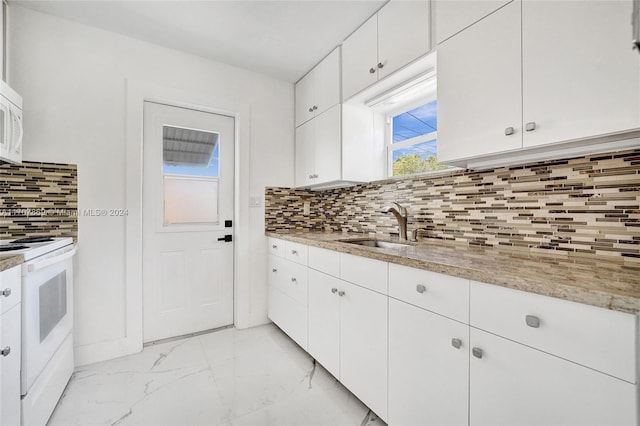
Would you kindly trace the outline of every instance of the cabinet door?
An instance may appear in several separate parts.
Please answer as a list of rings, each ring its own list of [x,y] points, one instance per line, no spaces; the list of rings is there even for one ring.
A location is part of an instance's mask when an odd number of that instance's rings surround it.
[[[310,268],[309,272],[308,329],[308,351],[316,360],[336,378],[340,378],[339,351],[339,300],[338,291],[341,287],[340,280]]]
[[[458,0],[454,1],[448,0],[433,1],[435,12],[435,29],[436,43],[439,44],[455,34],[466,28],[508,3],[513,0],[485,0],[481,1],[473,0]]]
[[[316,116],[322,113],[340,102],[340,48],[338,47],[319,63],[314,70],[314,81],[315,85],[314,92],[315,92],[313,104],[317,109],[314,112]]]
[[[378,79],[383,78],[428,52],[431,46],[430,39],[431,28],[430,21],[430,1],[389,1],[378,13],[378,62],[383,67],[378,69]]]
[[[0,348],[5,350],[9,347],[10,351],[6,356],[0,355],[0,425],[20,425],[20,395],[21,341],[21,312],[20,303],[3,315],[0,320]]]
[[[313,171],[315,166],[314,157],[315,120],[311,120],[296,128],[295,153],[295,185],[299,187],[311,184]]]
[[[377,81],[377,16],[376,14],[350,36],[346,39],[342,45],[342,97],[343,101]]]
[[[442,44],[438,49],[438,161],[443,162],[517,149],[522,147],[521,63],[520,1],[509,4]],[[506,128],[513,128],[513,134],[506,135]]]
[[[389,299],[389,423],[400,425],[465,425],[468,420],[469,341],[469,327],[463,324],[394,299]]]
[[[471,346],[482,350],[482,357],[470,356],[470,425],[478,425],[630,425],[637,425],[637,386],[528,347],[476,329],[471,328]]]
[[[342,281],[340,290],[344,292],[340,297],[340,381],[355,395],[386,422],[387,416],[387,332],[388,326],[387,297],[373,291]]]
[[[589,1],[586,6],[583,2],[567,1],[540,2],[536,1],[524,1],[522,13],[523,49],[523,123],[535,123],[535,130],[525,132],[523,145],[527,147],[611,133],[640,127],[640,55],[629,47],[631,25],[632,1],[628,0],[616,1]]]
[[[327,111],[314,118],[315,126],[314,151],[315,156],[314,161],[315,166],[313,184],[319,184],[341,179],[341,138],[340,125],[341,113],[340,105],[336,105]]]
[[[275,324],[304,349],[307,350],[307,319],[308,313],[306,307],[298,303],[292,298],[275,286],[268,285],[268,318],[272,320]]]
[[[314,117],[315,111],[313,110],[314,100],[314,84],[315,68],[302,78],[295,86],[295,122],[297,127]]]

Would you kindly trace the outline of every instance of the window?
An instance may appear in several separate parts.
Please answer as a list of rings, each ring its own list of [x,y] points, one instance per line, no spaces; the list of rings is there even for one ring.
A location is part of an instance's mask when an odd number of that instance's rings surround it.
[[[164,202],[164,225],[192,223],[204,223],[215,224],[219,223],[218,201],[219,197],[219,133],[165,126],[163,126],[163,180]]]
[[[416,108],[416,101],[387,115],[387,122],[389,127],[388,138],[388,176],[401,176],[440,170],[452,167],[437,162],[437,100],[421,101]]]

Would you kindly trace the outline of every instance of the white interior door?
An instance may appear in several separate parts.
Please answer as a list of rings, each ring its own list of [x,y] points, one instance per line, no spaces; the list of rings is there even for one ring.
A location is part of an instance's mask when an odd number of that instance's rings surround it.
[[[234,118],[227,116],[149,102],[144,102],[143,243],[144,341],[148,342],[233,324],[233,242],[228,240],[233,235],[234,169]]]

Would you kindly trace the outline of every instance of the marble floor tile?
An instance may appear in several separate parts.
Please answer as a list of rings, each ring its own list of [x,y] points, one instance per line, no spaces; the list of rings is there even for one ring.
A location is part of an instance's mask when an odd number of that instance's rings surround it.
[[[141,353],[78,368],[47,425],[186,425],[323,425],[386,426],[375,415],[277,327],[272,324],[244,330],[230,328],[203,335],[146,347]]]

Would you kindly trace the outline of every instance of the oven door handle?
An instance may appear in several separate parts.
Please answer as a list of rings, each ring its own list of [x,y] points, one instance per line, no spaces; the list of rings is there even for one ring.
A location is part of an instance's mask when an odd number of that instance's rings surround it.
[[[57,263],[68,259],[72,257],[76,254],[77,249],[74,246],[74,248],[60,255],[27,265],[27,272],[30,273],[47,267]]]

